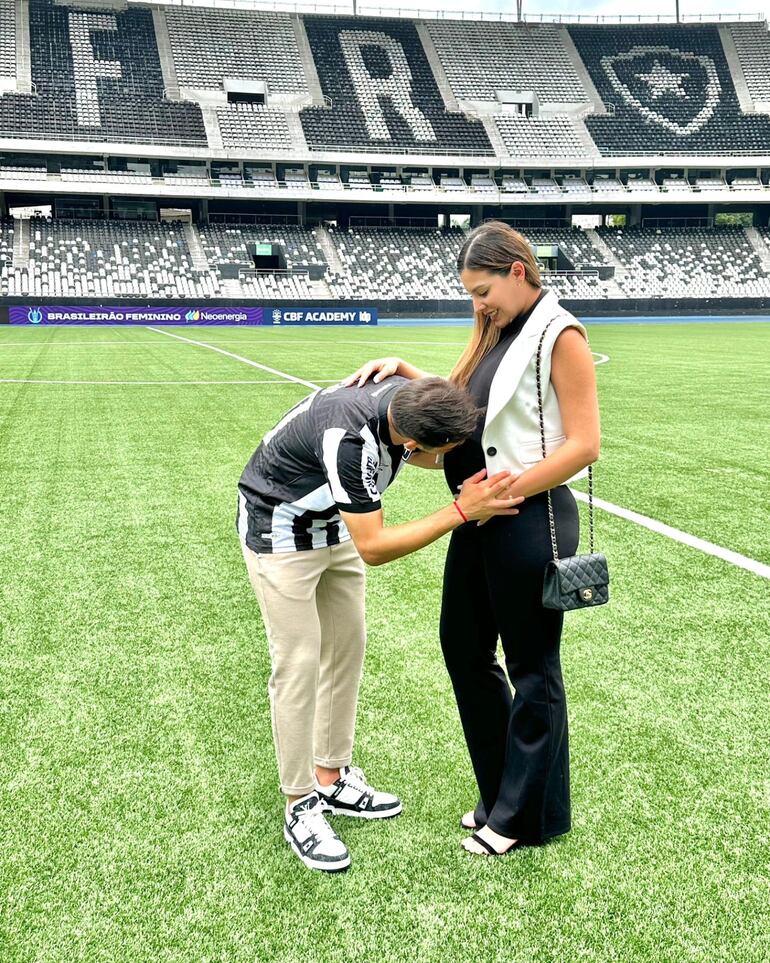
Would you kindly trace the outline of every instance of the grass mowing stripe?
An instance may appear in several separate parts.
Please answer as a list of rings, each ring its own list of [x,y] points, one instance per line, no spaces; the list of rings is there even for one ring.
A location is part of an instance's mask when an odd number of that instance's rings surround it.
[[[505,961],[607,963],[764,963],[770,956],[767,925],[770,740],[765,681],[769,632],[765,581],[608,514],[602,521],[602,546],[613,561],[613,600],[606,608],[567,616],[563,656],[570,708],[575,831],[555,845],[489,862],[462,853],[457,817],[474,802],[474,782],[436,632],[445,543],[369,572],[367,665],[362,684],[355,757],[377,784],[403,794],[404,815],[382,827],[334,818],[353,855],[353,868],[340,879],[305,872],[283,842],[266,691],[270,668],[266,641],[234,532],[235,482],[258,439],[296,399],[297,387],[286,380],[263,392],[129,390],[85,392],[10,388],[0,394],[3,464],[0,513],[7,521],[0,556],[7,577],[0,581],[0,902],[7,909],[0,927],[2,963],[188,963],[192,961],[304,963],[322,953],[329,963],[345,963],[351,956],[400,963],[497,963]],[[606,419],[616,421],[617,480],[602,491],[617,501],[626,477],[657,478],[659,454],[617,446],[620,438],[655,426],[638,407],[647,392],[627,355],[615,369],[614,331],[598,345],[614,357],[600,378]],[[440,508],[448,495],[440,474],[408,467],[385,497],[388,522],[396,524]],[[662,515],[691,499],[695,519],[702,511],[703,465],[717,467],[707,432],[681,438],[692,478],[674,466],[679,483]],[[730,492],[735,514],[762,507],[754,444],[730,452],[741,484]],[[714,435],[735,435],[742,395],[732,384],[693,417]],[[208,361],[218,374],[231,363],[212,353],[183,351],[196,375]],[[131,377],[131,353],[106,352],[108,377]],[[704,397],[696,364],[689,376],[691,396]],[[649,384],[667,382],[665,352]],[[713,519],[706,536],[730,534]],[[640,353],[659,346],[645,335]]]
[[[283,377],[287,380],[303,385],[312,389],[317,389],[319,386],[313,383],[251,360],[212,345],[186,338],[154,327],[148,326],[149,330],[198,346],[214,351],[249,365]]]
[[[770,579],[770,566],[682,531],[636,512],[617,506],[594,496],[593,501],[595,506],[618,517],[632,522],[680,543],[714,556],[762,577]],[[578,501],[588,502],[588,495],[584,492],[572,490]]]
[[[240,380],[214,381],[208,380],[186,381],[122,381],[114,380],[96,381],[74,380],[11,379],[0,378],[0,384],[70,385],[78,385],[95,386],[102,385],[125,386],[139,385],[144,386],[184,386],[217,385],[266,385],[285,384],[287,379],[277,380]],[[321,379],[319,383],[336,384],[339,379]]]

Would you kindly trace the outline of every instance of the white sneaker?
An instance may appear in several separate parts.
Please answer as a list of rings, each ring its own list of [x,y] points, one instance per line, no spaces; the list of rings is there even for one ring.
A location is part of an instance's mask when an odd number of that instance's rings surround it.
[[[341,769],[341,775],[333,784],[323,787],[316,782],[316,791],[326,812],[368,819],[390,818],[402,812],[402,804],[399,798],[391,794],[374,790],[367,782],[361,768],[346,766]]]
[[[351,862],[349,853],[346,847],[326,820],[323,806],[316,792],[312,792],[286,807],[284,827],[284,835],[293,850],[307,867],[328,872],[337,872],[348,868]]]

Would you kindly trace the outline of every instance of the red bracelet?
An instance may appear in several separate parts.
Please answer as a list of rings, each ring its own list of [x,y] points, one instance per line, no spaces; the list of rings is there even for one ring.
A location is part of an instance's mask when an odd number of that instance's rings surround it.
[[[462,518],[464,522],[468,522],[469,520],[459,505],[458,501],[454,499],[453,504]]]

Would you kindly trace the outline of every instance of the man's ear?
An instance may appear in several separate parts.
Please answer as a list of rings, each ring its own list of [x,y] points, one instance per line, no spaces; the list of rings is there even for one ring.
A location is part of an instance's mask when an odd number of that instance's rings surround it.
[[[404,448],[410,451],[416,451],[419,447],[418,443],[412,439],[407,439],[404,443]]]

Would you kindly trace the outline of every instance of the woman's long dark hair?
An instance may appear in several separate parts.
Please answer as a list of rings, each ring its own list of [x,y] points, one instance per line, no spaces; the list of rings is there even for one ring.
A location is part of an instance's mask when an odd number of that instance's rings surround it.
[[[458,255],[457,262],[458,274],[465,270],[478,270],[506,276],[515,261],[522,263],[525,273],[525,281],[534,288],[541,288],[541,282],[539,266],[528,240],[521,234],[505,223],[498,221],[488,221],[475,228],[467,237]],[[499,341],[500,331],[488,322],[485,315],[476,311],[473,331],[469,342],[451,373],[450,379],[462,387],[466,387],[473,371],[484,356]]]

